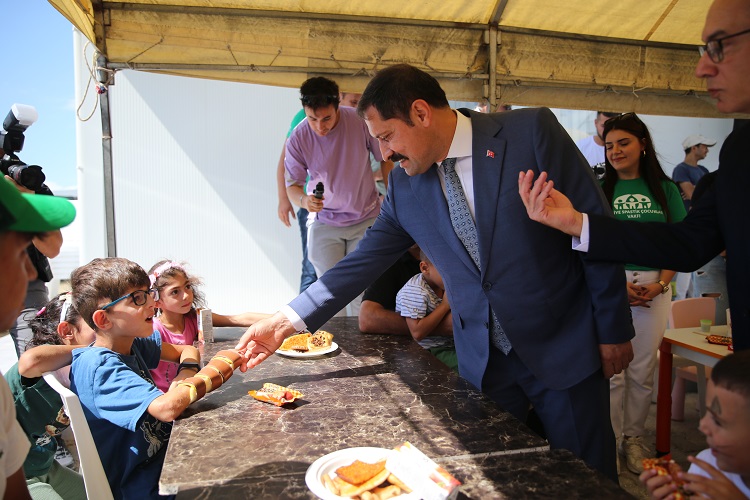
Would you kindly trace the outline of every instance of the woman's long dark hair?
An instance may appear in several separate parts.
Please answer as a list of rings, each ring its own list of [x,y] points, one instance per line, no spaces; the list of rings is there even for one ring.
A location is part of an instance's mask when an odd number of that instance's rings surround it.
[[[665,192],[662,186],[662,181],[672,182],[670,178],[665,174],[658,160],[651,136],[646,126],[635,113],[627,113],[609,119],[605,122],[602,135],[605,141],[609,132],[613,130],[621,130],[629,133],[638,138],[645,147],[645,155],[641,155],[639,159],[639,174],[645,181],[649,189],[659,204],[666,217],[667,221],[672,222]],[[615,186],[618,180],[617,172],[610,163],[605,152],[605,176],[602,188],[608,201],[612,206]]]

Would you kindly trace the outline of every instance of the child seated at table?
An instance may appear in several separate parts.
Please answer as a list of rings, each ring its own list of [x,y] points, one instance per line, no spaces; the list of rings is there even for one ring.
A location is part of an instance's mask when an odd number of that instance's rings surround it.
[[[73,305],[71,293],[64,293],[52,299],[28,322],[33,335],[29,347],[5,375],[12,392],[16,410],[16,417],[32,445],[24,463],[24,472],[28,488],[32,498],[60,498],[68,500],[87,499],[82,475],[60,464],[55,458],[61,433],[70,425],[69,417],[65,414],[62,399],[55,390],[50,387],[42,377],[45,372],[56,371],[63,384],[69,387],[69,366],[73,349],[87,345],[94,341],[94,332],[82,319]]]
[[[74,271],[70,277],[75,307],[95,332],[95,342],[89,347],[74,350],[71,369],[71,388],[79,397],[115,499],[158,498],[158,483],[173,422],[193,400],[195,388],[176,381],[195,375],[198,369],[190,367],[180,371],[168,391],[164,393],[155,386],[149,371],[157,366],[160,359],[195,365],[200,361],[199,351],[194,347],[162,343],[160,335],[153,328],[155,290],[150,288],[148,275],[139,265],[122,258],[96,259]]]
[[[189,274],[184,264],[168,260],[163,260],[153,265],[149,272],[150,286],[158,291],[159,298],[156,302],[157,315],[154,319],[154,329],[160,332],[162,341],[178,345],[193,345],[197,338],[198,328],[197,309],[205,306],[204,296],[197,288],[201,283],[198,278]],[[235,326],[248,327],[261,319],[268,318],[269,314],[250,312],[234,315],[223,315],[212,312],[212,325],[220,327]],[[156,369],[151,370],[151,374],[158,388],[166,392],[177,373],[178,363],[162,360]]]
[[[719,361],[712,370],[706,393],[707,412],[700,422],[699,429],[705,436],[709,447],[694,457],[687,457],[691,464],[687,473],[679,472],[679,479],[685,481],[683,488],[694,495],[716,499],[750,499],[750,424],[750,351],[742,351],[727,356]],[[672,476],[657,476],[654,470],[646,470],[639,477],[646,486],[652,499],[664,499],[678,490]]]
[[[400,313],[406,320],[411,335],[422,347],[428,350],[440,360],[454,371],[458,372],[458,360],[452,336],[439,336],[438,327],[445,318],[451,314],[450,307],[441,275],[427,257],[424,252],[420,250],[420,273],[414,276],[401,288],[396,297],[396,312]]]

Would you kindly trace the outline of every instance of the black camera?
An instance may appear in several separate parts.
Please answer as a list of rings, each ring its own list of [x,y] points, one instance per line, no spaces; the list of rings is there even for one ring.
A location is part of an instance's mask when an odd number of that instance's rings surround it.
[[[318,182],[313,192],[313,196],[318,199],[322,199],[323,198],[324,190],[324,186],[322,182]]]
[[[594,165],[591,166],[591,167],[597,180],[603,180],[606,174],[605,163],[604,162]]]
[[[0,161],[0,171],[11,178],[17,183],[39,194],[50,194],[48,189],[44,182],[46,178],[39,165],[26,165],[15,153],[22,150],[25,138],[24,131],[35,122],[38,116],[36,110],[31,106],[19,104],[13,104],[2,125],[0,133],[0,147],[5,154]]]

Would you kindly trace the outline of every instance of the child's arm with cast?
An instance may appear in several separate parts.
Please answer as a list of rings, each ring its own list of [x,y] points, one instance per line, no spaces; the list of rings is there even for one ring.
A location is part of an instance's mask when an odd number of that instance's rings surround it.
[[[450,316],[451,312],[450,305],[446,294],[434,310],[422,318],[415,319],[407,317],[405,318],[413,339],[417,341],[421,340],[435,333],[440,325],[444,322],[445,318]],[[449,324],[453,320],[447,319]]]
[[[86,347],[78,345],[42,345],[27,350],[19,357],[18,366],[18,370],[20,375],[26,378],[38,378],[47,372],[54,371],[71,364],[72,360],[72,351],[77,348]]]
[[[222,327],[248,327],[259,321],[270,317],[270,314],[253,312],[249,312],[233,315],[223,315],[212,312],[212,320],[213,326]]]
[[[153,400],[148,408],[148,413],[159,420],[167,422],[174,420],[192,403],[219,387],[231,377],[235,369],[239,366],[242,359],[241,355],[235,351],[225,350],[217,353],[206,366],[199,370],[195,367],[189,366],[180,369],[167,392]],[[162,359],[183,364],[194,365],[199,363],[200,357],[198,350],[192,346],[178,345],[163,343],[162,348]]]
[[[193,391],[190,387],[179,383],[185,379],[193,376],[199,371],[200,355],[198,349],[192,346],[162,343],[161,359],[181,364],[179,371],[172,382],[168,391],[152,401],[148,408],[148,413],[159,420],[166,422],[173,421],[197,398],[193,398]],[[188,363],[196,367],[183,367],[181,363]]]

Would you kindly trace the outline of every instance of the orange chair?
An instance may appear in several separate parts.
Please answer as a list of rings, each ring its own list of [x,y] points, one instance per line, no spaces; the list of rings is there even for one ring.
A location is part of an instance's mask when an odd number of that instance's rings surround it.
[[[710,374],[711,369],[699,364],[691,364],[689,365],[676,367],[674,371],[674,383],[671,395],[672,400],[671,419],[677,421],[684,420],[685,382],[689,380],[698,384],[698,400],[699,414],[701,418],[705,415],[706,409],[705,399],[707,378]],[[711,297],[702,297],[698,298],[689,298],[672,302],[669,318],[669,328],[680,328],[699,327],[701,318],[715,320],[716,308],[716,300]]]

